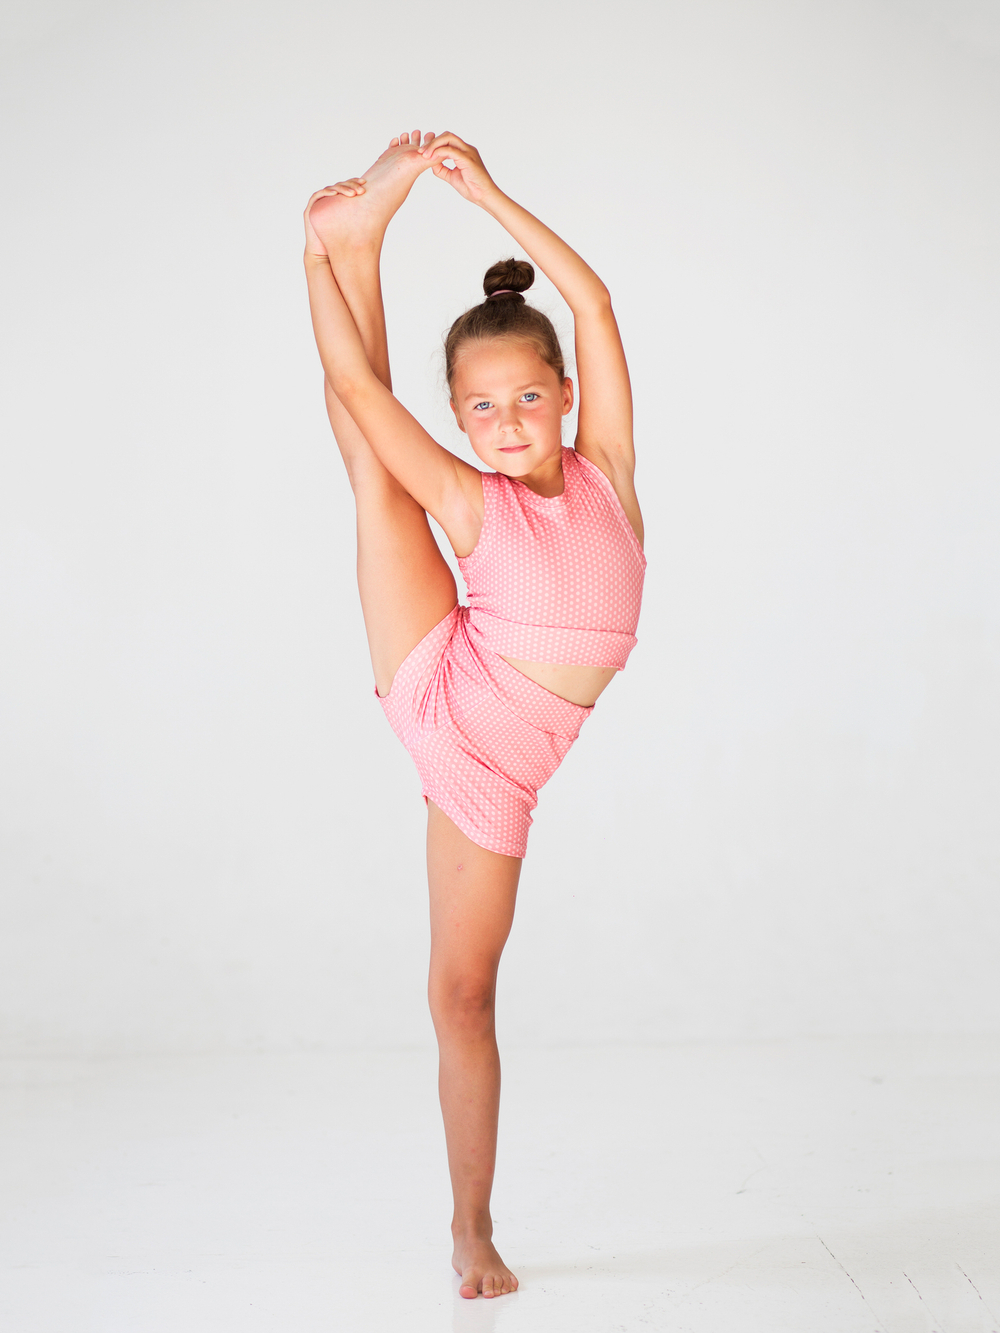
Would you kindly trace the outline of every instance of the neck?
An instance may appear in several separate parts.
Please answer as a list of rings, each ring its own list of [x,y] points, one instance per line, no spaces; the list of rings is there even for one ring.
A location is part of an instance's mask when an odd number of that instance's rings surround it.
[[[562,447],[559,452],[528,474],[514,478],[544,498],[553,498],[563,493],[564,481],[562,469]]]

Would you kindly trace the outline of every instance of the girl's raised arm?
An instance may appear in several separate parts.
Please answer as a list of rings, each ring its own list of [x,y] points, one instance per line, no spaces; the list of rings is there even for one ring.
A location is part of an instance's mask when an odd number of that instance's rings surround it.
[[[423,155],[432,159],[434,174],[452,185],[463,197],[483,208],[497,220],[558,289],[574,315],[579,398],[578,451],[601,468],[611,480],[634,526],[641,526],[632,481],[635,463],[632,427],[632,399],[627,365],[608,289],[585,261],[548,227],[507,196],[492,181],[477,150],[449,131],[424,146]],[[447,158],[455,162],[453,169],[443,165]]]

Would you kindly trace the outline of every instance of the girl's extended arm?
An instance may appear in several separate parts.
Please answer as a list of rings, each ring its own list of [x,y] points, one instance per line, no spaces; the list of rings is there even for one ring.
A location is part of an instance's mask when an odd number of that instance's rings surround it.
[[[308,223],[305,265],[313,325],[320,356],[328,382],[381,461],[399,482],[441,525],[459,554],[472,550],[477,542],[482,520],[482,485],[479,471],[438,444],[392,394],[370,367],[358,329],[337,283],[328,258]]]
[[[632,430],[632,403],[629,376],[621,340],[607,288],[585,261],[548,227],[507,196],[496,185],[484,167],[478,151],[450,132],[439,135],[422,152],[433,160],[434,173],[494,217],[554,284],[573,312],[579,389],[578,451],[602,468],[612,481],[628,513],[634,503],[632,484],[635,463]],[[454,169],[444,166],[445,158],[455,161]]]

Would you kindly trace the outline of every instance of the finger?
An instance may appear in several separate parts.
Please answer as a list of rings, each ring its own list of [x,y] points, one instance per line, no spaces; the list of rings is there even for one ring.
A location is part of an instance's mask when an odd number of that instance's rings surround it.
[[[327,197],[340,191],[346,182],[340,182],[336,184],[324,187],[314,193],[310,200],[310,204],[316,200],[323,197]]]
[[[471,159],[449,147],[439,151],[431,160],[432,169],[445,162],[449,162],[454,164],[451,169],[461,171],[474,165]]]
[[[350,192],[356,192],[363,193],[367,178],[350,178],[326,187],[317,193],[317,197],[334,194],[342,194]]]
[[[469,155],[450,145],[441,145],[429,153],[423,149],[420,155],[428,157],[431,162],[447,160],[461,161],[467,163],[472,160]]]
[[[432,146],[430,150],[426,149],[421,150],[422,156],[429,157],[431,161],[437,160],[452,159],[465,165],[474,165],[478,160],[474,150],[452,144],[440,144],[436,147]]]
[[[472,147],[452,131],[443,131],[437,135],[433,141],[435,145],[438,143],[450,143],[465,148]]]
[[[449,130],[436,136],[430,145],[426,145],[423,150],[424,155],[429,155],[431,151],[436,150],[442,146],[453,146],[461,150],[469,151],[471,146],[467,144]]]

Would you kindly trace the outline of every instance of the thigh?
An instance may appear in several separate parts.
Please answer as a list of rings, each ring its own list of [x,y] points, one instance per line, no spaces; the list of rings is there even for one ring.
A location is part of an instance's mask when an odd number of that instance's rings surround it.
[[[357,508],[358,583],[377,691],[383,697],[388,694],[400,664],[423,637],[452,610],[458,598],[454,577],[434,538],[425,511],[379,461],[357,426],[326,384],[327,404],[333,430],[348,470]]]
[[[521,863],[520,858],[489,851],[472,842],[433,802],[428,802],[427,864],[430,894],[432,1003],[435,995],[493,983],[501,955],[512,925]]]
[[[457,604],[456,581],[436,542],[423,509],[383,467],[379,473],[354,479],[357,514],[358,584],[378,695],[387,696],[398,668],[411,651]]]

